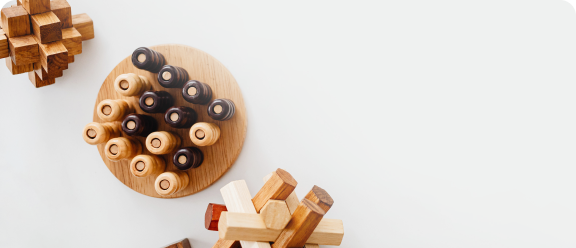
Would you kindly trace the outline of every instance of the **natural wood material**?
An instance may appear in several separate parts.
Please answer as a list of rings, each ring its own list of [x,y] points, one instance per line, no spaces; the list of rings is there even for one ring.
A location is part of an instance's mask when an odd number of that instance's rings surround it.
[[[28,73],[29,79],[33,85],[37,88],[50,85],[55,83],[55,79],[53,78],[48,78],[45,80],[40,79],[38,75],[33,71],[29,72]]]
[[[286,171],[281,169],[277,169],[270,179],[269,179],[255,196],[252,201],[257,212],[259,212],[264,206],[268,200],[286,200],[293,191],[297,185],[297,181]]]
[[[22,7],[24,7],[29,14],[32,15],[38,14],[51,11],[50,10],[50,0],[21,0]]]
[[[210,86],[195,80],[191,80],[186,83],[182,89],[182,96],[186,101],[191,103],[204,105],[210,102],[212,95],[212,90]]]
[[[30,19],[27,11],[21,6],[12,7],[1,9],[2,28],[8,38],[12,38],[31,34]]]
[[[137,139],[121,137],[111,139],[106,143],[105,148],[105,154],[108,159],[115,161],[126,159],[131,160],[136,156],[142,153],[142,144]]]
[[[38,63],[34,63],[33,66],[35,72],[38,76],[41,79],[46,80],[44,79],[54,78],[58,78],[63,76],[63,70],[53,70],[49,73],[43,68],[40,62],[36,62]]]
[[[155,184],[155,188],[156,192],[160,195],[171,195],[187,187],[189,183],[189,178],[188,174],[180,171],[175,171],[173,172],[165,172],[156,178]]]
[[[106,144],[110,139],[120,137],[121,133],[120,122],[113,122],[101,123],[93,122],[86,125],[83,130],[82,135],[85,142],[91,145]]]
[[[183,68],[176,66],[168,65],[164,65],[158,74],[158,77],[157,77],[159,84],[165,88],[182,88],[183,84],[187,82],[189,78],[188,72]]]
[[[216,99],[211,102],[208,107],[208,114],[212,119],[221,121],[225,121],[230,119],[234,116],[235,112],[235,107],[234,102],[228,99]]]
[[[205,214],[205,228],[208,230],[214,231],[218,231],[218,224],[221,214],[221,212],[226,211],[228,211],[225,205],[217,204],[213,203],[209,203]]]
[[[81,34],[74,28],[72,27],[70,28],[62,29],[62,41],[63,45],[67,48],[68,53],[69,58],[71,56],[78,55],[82,53],[82,38]]]
[[[145,47],[140,47],[135,50],[132,55],[131,60],[132,64],[139,69],[148,71],[154,73],[158,73],[166,63],[165,57],[160,53],[152,49]]]
[[[303,247],[308,239],[322,219],[326,212],[316,204],[307,199],[303,199],[293,215],[291,220],[272,246],[274,248]]]
[[[54,42],[43,44],[39,44],[40,52],[40,62],[42,66],[48,74],[52,74],[55,71],[62,71],[68,69],[68,52],[66,48],[61,41]],[[36,41],[40,43],[37,37],[35,37]]]
[[[314,185],[312,190],[305,196],[305,199],[307,199],[315,203],[326,212],[331,208],[334,203],[334,201],[330,195],[323,189],[318,186]]]
[[[158,175],[165,171],[166,164],[163,158],[153,155],[138,155],[131,160],[130,165],[130,170],[133,175],[137,177],[145,177]]]
[[[296,194],[295,189],[288,197],[285,201],[289,209],[291,215],[292,215],[298,206],[300,201]],[[276,172],[272,172],[264,177],[263,180],[265,184]]]
[[[165,247],[166,248],[191,248],[191,246],[188,239],[186,238],[180,241]]]
[[[231,240],[225,240],[219,239],[215,245],[211,248],[241,248],[240,242],[239,241]]]
[[[146,147],[151,154],[161,155],[168,154],[173,152],[181,146],[182,140],[176,133],[169,132],[163,131],[154,132],[147,136],[146,141]]]
[[[15,65],[11,58],[9,57],[5,59],[6,65],[10,72],[14,75],[20,74],[32,71],[33,69],[33,64],[29,64],[20,66]]]
[[[72,20],[71,7],[67,1],[65,0],[52,0],[50,3],[50,7],[52,12],[57,16],[60,21],[62,30],[63,29],[71,28],[73,27]]]
[[[184,171],[192,168],[193,169],[197,168],[202,165],[204,160],[204,156],[201,150],[195,147],[186,147],[178,150],[173,156],[173,164],[180,170]]]
[[[215,144],[219,140],[221,132],[220,128],[216,124],[212,123],[203,122],[199,122],[194,124],[190,130],[189,135],[191,142],[198,146],[211,146]]]
[[[146,77],[132,73],[129,73],[120,75],[115,79],[114,84],[114,89],[119,93],[125,96],[140,96],[146,91],[151,89],[150,81]]]
[[[290,220],[291,219],[291,215],[287,205],[285,201],[279,200],[269,200],[260,211],[260,215],[265,224],[268,229],[274,229],[279,230],[284,229]]]
[[[107,99],[100,102],[97,106],[96,111],[99,118],[104,121],[121,121],[126,115],[134,112],[135,111],[133,102],[123,99],[117,99],[115,100]]]
[[[85,13],[81,14],[73,15],[72,18],[73,27],[77,29],[77,31],[81,33],[82,35],[82,40],[84,41],[92,39],[95,37],[94,32],[94,28],[92,19],[86,14]]]
[[[174,104],[175,101],[171,94],[165,91],[146,91],[140,96],[139,101],[139,105],[142,110],[147,113],[163,113]]]
[[[68,56],[68,62],[69,64],[75,62],[75,57],[73,56]]]
[[[307,244],[303,247],[306,248],[320,248],[320,246],[316,244]]]
[[[31,21],[34,35],[37,37],[40,43],[44,44],[56,41],[62,40],[62,29],[60,21],[54,13],[50,11],[51,12],[46,12],[41,14],[31,15]]]
[[[198,116],[195,110],[191,108],[183,106],[173,107],[166,111],[164,119],[167,124],[174,128],[189,128],[197,122]]]
[[[10,51],[10,56],[16,65],[26,65],[34,63],[40,61],[39,45],[35,39],[32,35],[26,35],[9,39]]]
[[[3,58],[10,56],[10,52],[8,39],[2,29],[0,29],[0,59]]]
[[[152,116],[137,114],[130,114],[125,117],[122,123],[122,131],[129,136],[139,136],[146,137],[151,133],[157,131],[158,127],[157,121]]]
[[[205,105],[190,104],[180,97],[181,89],[164,89],[176,98],[173,106],[185,106],[193,108],[198,113],[198,121],[209,122],[215,122],[220,128],[221,134],[220,141],[211,146],[199,147],[204,155],[204,161],[201,167],[185,171],[190,177],[190,183],[188,187],[170,196],[161,196],[157,194],[154,188],[155,177],[135,178],[129,171],[129,161],[124,160],[117,162],[109,161],[104,154],[104,145],[98,145],[98,149],[104,162],[109,169],[122,183],[136,191],[152,197],[175,198],[186,196],[203,190],[219,179],[233,164],[240,153],[246,134],[246,112],[240,88],[231,74],[221,63],[211,56],[197,49],[181,45],[161,45],[150,48],[163,54],[168,63],[184,68],[190,73],[190,77],[209,85],[213,90],[214,97],[232,99],[236,105],[236,117],[226,122],[213,121],[207,114]],[[120,74],[133,73],[152,79],[156,78],[156,74],[136,68],[132,63],[132,55],[123,60],[113,69],[105,80],[98,94],[94,108],[94,122],[105,122],[97,116],[97,104],[106,99],[124,99],[133,102],[138,100],[134,97],[127,97],[120,94],[114,89],[114,81]],[[164,122],[164,113],[148,114],[158,120],[158,130],[170,131],[176,133],[183,138],[181,147],[190,147],[194,146],[189,137],[189,130],[172,128]],[[167,163],[166,171],[177,171],[176,167],[170,162],[173,154],[161,155]],[[150,80],[153,90],[163,89],[155,80]],[[140,109],[140,107],[136,105],[136,114],[147,114]],[[144,144],[145,137],[135,137]],[[152,154],[145,149],[144,154]]]

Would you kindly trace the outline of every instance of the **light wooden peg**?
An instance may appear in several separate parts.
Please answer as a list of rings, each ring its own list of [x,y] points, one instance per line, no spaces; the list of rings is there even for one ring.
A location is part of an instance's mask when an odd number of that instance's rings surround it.
[[[146,147],[151,153],[159,155],[166,154],[173,152],[180,147],[181,143],[181,138],[176,134],[171,132],[161,131],[157,131],[159,132],[154,132],[149,135],[146,139]]]
[[[211,248],[241,248],[241,245],[239,241],[231,240],[225,240],[219,239],[215,245]]]
[[[130,170],[133,175],[137,177],[144,177],[156,175],[160,174],[165,171],[166,164],[163,158],[153,155],[138,155],[131,160],[130,166]]]
[[[126,100],[122,99],[110,100],[112,99],[108,99],[100,102],[97,107],[97,114],[99,118],[105,121],[120,121],[127,115],[131,113],[135,112],[134,106]]]
[[[124,159],[132,159],[136,156],[142,153],[142,147],[141,143],[137,139],[120,137],[109,140],[106,144],[105,149],[105,154],[107,158],[113,161],[116,161]]]
[[[101,123],[93,122],[88,124],[84,127],[82,135],[84,140],[89,144],[94,145],[105,143],[109,141],[110,139],[120,137],[121,133],[120,128],[120,122],[113,122]]]
[[[287,172],[281,169],[277,169],[270,179],[269,179],[255,196],[252,200],[257,212],[261,210],[268,200],[286,200],[293,191],[297,185],[297,181]]]
[[[187,173],[178,171],[173,172],[165,172],[161,174],[156,178],[155,183],[155,189],[158,194],[164,196],[168,196],[177,192],[187,187],[189,183],[189,177]]]
[[[214,123],[199,122],[194,124],[190,130],[190,137],[193,143],[198,146],[208,146],[212,145],[217,142],[220,136],[220,128]]]
[[[272,229],[280,230],[285,228],[291,218],[291,214],[285,201],[279,200],[269,200],[260,211],[260,215],[265,224],[267,228]]]
[[[143,76],[132,73],[126,73],[128,74],[123,74],[117,77],[114,83],[114,87],[117,92],[125,96],[138,96],[142,95],[146,91],[151,90],[151,85],[147,78]]]

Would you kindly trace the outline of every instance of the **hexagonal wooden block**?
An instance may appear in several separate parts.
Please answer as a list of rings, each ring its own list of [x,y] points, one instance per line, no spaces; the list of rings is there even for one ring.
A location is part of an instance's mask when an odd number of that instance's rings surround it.
[[[287,205],[285,201],[281,200],[269,200],[260,211],[260,215],[265,224],[267,228],[279,230],[284,229],[290,220],[291,218],[290,212]]]
[[[51,42],[58,41],[62,39],[62,30],[60,21],[58,17],[54,13],[50,11],[45,13],[34,15],[31,16],[31,21],[34,34],[42,44],[50,43]]]
[[[32,35],[25,35],[27,36],[22,36],[9,39],[10,52],[10,56],[15,64],[20,66],[23,65],[32,64],[40,60],[39,47],[38,43]]]
[[[70,28],[73,27],[72,20],[71,7],[67,1],[65,0],[54,0],[50,2],[51,8],[51,10],[58,18],[60,20],[62,29]]]
[[[21,6],[17,6],[15,7],[5,8],[1,10],[2,27],[8,38],[10,38],[27,35],[31,34],[30,22],[30,18],[27,11]]]

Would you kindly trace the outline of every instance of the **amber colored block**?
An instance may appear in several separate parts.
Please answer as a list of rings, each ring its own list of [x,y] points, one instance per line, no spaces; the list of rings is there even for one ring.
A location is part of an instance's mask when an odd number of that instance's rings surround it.
[[[56,41],[62,40],[62,30],[60,22],[58,18],[52,11],[44,13],[31,16],[31,21],[34,34],[40,41],[40,43],[44,44]]]
[[[49,73],[42,67],[40,62],[37,62],[36,64],[35,62],[33,68],[35,73],[37,74],[40,79],[45,80],[49,78],[58,78],[63,76],[63,70],[52,70],[51,73]]]
[[[82,53],[82,35],[76,30],[77,29],[73,27],[71,28],[63,29],[62,32],[62,42],[68,51],[68,56],[72,56],[77,55]]]
[[[0,59],[3,58],[9,57],[10,55],[9,44],[8,39],[5,35],[4,31],[1,28],[0,30]]]
[[[68,69],[68,52],[66,48],[61,41],[58,41],[45,44],[39,44],[40,50],[40,62],[42,66],[48,74],[52,74],[54,70],[55,71],[62,71]]]
[[[326,212],[316,204],[307,199],[303,199],[294,213],[291,220],[271,247],[274,248],[303,247],[322,219]]]
[[[73,25],[78,31],[82,35],[82,39],[83,41],[92,39],[95,37],[94,34],[94,28],[92,19],[86,14],[85,13],[81,14],[73,15],[72,18]]]
[[[225,240],[219,239],[215,245],[211,248],[241,248],[241,245],[239,241],[229,240]]]
[[[54,78],[48,78],[45,80],[40,79],[38,75],[33,71],[29,72],[28,73],[29,79],[36,88],[38,88],[49,85],[56,83]]]
[[[285,200],[293,191],[297,185],[297,181],[287,172],[281,169],[277,169],[270,178],[253,198],[252,201],[257,212],[259,212],[270,199],[275,200]]]
[[[22,7],[31,15],[33,15],[48,12],[50,11],[50,0],[21,0]]]
[[[218,231],[218,222],[220,218],[222,210],[223,211],[227,211],[227,209],[225,205],[217,204],[213,203],[209,203],[205,214],[205,228],[208,230],[214,231]]]
[[[178,242],[165,247],[166,248],[191,248],[191,246],[188,239],[186,238]]]
[[[314,185],[313,188],[304,198],[309,200],[315,203],[326,212],[331,208],[334,203],[334,201],[330,195],[323,189],[318,186]]]
[[[13,63],[12,59],[8,57],[8,58],[5,59],[7,68],[8,68],[10,72],[14,75],[20,74],[32,71],[33,69],[33,65],[31,64],[26,65],[18,66]]]
[[[19,65],[24,65],[36,63],[40,60],[39,45],[36,40],[32,35],[25,35],[27,36],[22,36],[9,39],[10,52],[10,56],[15,64],[21,66]]]
[[[2,28],[6,34],[7,37],[10,38],[27,35],[31,34],[30,22],[30,18],[28,14],[25,9],[21,6],[17,6],[15,7],[5,8],[1,10]]]
[[[75,62],[75,57],[73,56],[68,56],[68,62],[69,64]]]
[[[67,1],[65,0],[54,0],[50,2],[51,10],[58,18],[59,19],[61,24],[61,28],[64,29],[73,27],[72,20],[71,7]]]

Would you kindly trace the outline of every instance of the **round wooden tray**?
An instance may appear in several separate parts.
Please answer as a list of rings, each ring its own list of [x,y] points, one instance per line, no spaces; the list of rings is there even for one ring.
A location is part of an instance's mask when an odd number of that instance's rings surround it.
[[[133,103],[138,114],[144,114],[152,116],[158,121],[158,131],[171,131],[179,134],[182,139],[182,147],[194,146],[189,137],[189,128],[181,129],[175,129],[166,124],[164,120],[164,114],[149,114],[142,111],[138,105],[138,97],[125,97],[115,91],[113,83],[120,74],[133,73],[147,77],[151,83],[154,91],[161,90],[169,92],[175,99],[175,106],[187,106],[193,108],[198,114],[198,122],[208,122],[217,124],[221,130],[221,137],[214,145],[205,147],[197,147],[204,153],[204,162],[200,167],[186,171],[190,177],[190,183],[186,188],[170,196],[161,196],[155,192],[154,183],[157,175],[143,178],[139,178],[132,175],[129,168],[130,160],[111,161],[105,156],[104,151],[105,144],[98,145],[99,152],[103,160],[111,172],[124,184],[134,190],[145,195],[160,198],[177,198],[190,195],[205,189],[221,177],[233,164],[239,155],[244,142],[247,128],[246,112],[244,103],[239,86],[229,71],[215,58],[204,52],[188,46],[171,44],[149,47],[164,55],[168,65],[178,66],[186,69],[190,76],[190,80],[196,80],[210,85],[213,91],[213,99],[222,98],[230,99],[235,103],[236,111],[232,119],[225,121],[216,121],[210,118],[207,113],[207,105],[199,105],[186,102],[182,97],[180,88],[172,89],[164,88],[159,85],[156,74],[133,67],[130,55],[115,67],[105,80],[98,94],[95,105],[93,121],[102,123],[96,112],[96,107],[100,101],[107,99],[125,99]],[[172,154],[160,156],[166,161],[166,171],[176,171],[177,169],[172,162]],[[145,137],[136,137],[143,145],[143,154],[150,154],[145,147]],[[127,136],[123,132],[122,136]]]

